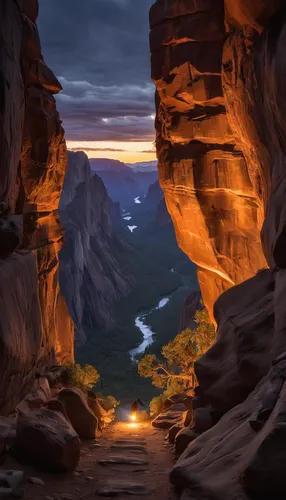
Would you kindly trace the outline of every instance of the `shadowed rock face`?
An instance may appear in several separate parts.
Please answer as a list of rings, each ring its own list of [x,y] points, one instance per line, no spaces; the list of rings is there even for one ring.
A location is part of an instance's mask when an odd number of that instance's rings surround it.
[[[241,149],[240,166],[235,172],[226,162],[224,170],[220,164],[216,172],[216,178],[220,178],[221,172],[231,172],[230,181],[235,183],[237,179],[249,179],[240,191],[241,205],[230,226],[245,236],[245,253],[240,252],[241,267],[249,270],[247,259],[253,264],[252,272],[263,265],[257,232],[262,225],[261,237],[263,250],[268,268],[247,279],[242,270],[241,279],[234,279],[238,264],[228,251],[235,249],[233,235],[228,237],[228,244],[221,246],[220,257],[227,257],[228,274],[238,285],[224,292],[215,303],[214,314],[218,326],[217,339],[211,348],[196,364],[196,372],[199,384],[193,403],[196,422],[192,432],[198,431],[200,411],[209,411],[209,429],[190,444],[177,463],[172,474],[172,481],[184,491],[182,499],[250,500],[269,499],[280,500],[285,494],[285,470],[286,456],[284,444],[286,423],[285,389],[286,325],[285,315],[286,261],[285,210],[286,160],[285,78],[286,14],[284,1],[257,0],[252,2],[244,0],[224,0],[225,11],[221,19],[225,21],[227,36],[223,46],[222,79],[228,122],[232,131],[236,150]],[[158,0],[150,13],[163,25],[176,14],[181,16],[175,34],[169,31],[172,40],[183,25],[190,9],[206,11],[214,5],[213,1],[182,2],[162,1]],[[257,252],[253,252],[253,238],[246,233],[240,220],[245,219],[246,184],[251,193],[252,207],[256,206],[256,218],[249,217],[247,225],[257,243]],[[177,144],[172,149],[168,138],[160,168],[169,173],[168,161]],[[200,281],[209,286],[208,300],[214,297],[212,281],[206,280],[207,274],[199,271]],[[216,228],[221,215],[217,212],[210,227]],[[181,58],[172,59],[172,67],[177,71]],[[221,242],[227,237],[228,226],[224,223]],[[204,261],[211,255],[207,238]],[[159,159],[162,151],[162,134],[159,130]],[[211,144],[213,132],[208,130],[206,143]],[[180,185],[180,177],[173,173],[175,187]],[[174,219],[179,237],[181,233],[177,215]],[[206,51],[199,62],[206,61],[210,54]],[[182,214],[187,228],[191,220]],[[212,167],[205,179],[212,179]],[[162,123],[158,112],[157,127]],[[202,227],[206,225],[205,218],[201,217]],[[158,101],[159,111],[162,104],[161,97]],[[202,23],[202,33],[208,24]],[[197,186],[192,195],[197,198]],[[168,70],[169,59],[163,67]],[[195,178],[197,159],[193,168]],[[241,177],[242,165],[246,174]],[[172,171],[177,173],[177,162]],[[193,56],[189,50],[188,61]]]
[[[180,0],[163,2],[158,0],[150,10],[151,32],[150,36],[152,76],[157,88],[156,97],[157,114],[156,121],[157,143],[160,182],[165,194],[167,206],[173,220],[179,245],[198,266],[198,275],[205,303],[211,313],[214,301],[222,292],[254,275],[256,271],[266,265],[261,246],[259,234],[263,219],[263,202],[258,187],[253,181],[251,172],[237,143],[226,114],[225,101],[222,88],[222,63],[224,43],[226,38],[223,1],[202,0],[198,2]]]
[[[66,236],[64,245],[60,255],[60,281],[62,290],[75,325],[75,339],[80,343],[85,341],[84,325],[92,326],[93,330],[100,328],[107,329],[115,324],[112,315],[114,303],[129,292],[132,278],[123,267],[119,259],[120,255],[130,251],[128,245],[120,235],[115,231],[122,223],[119,207],[112,202],[101,179],[91,171],[88,157],[82,152],[69,152],[69,164],[60,202],[60,217]]]
[[[61,90],[61,86],[51,71],[45,64],[42,57],[39,36],[35,22],[38,11],[38,0],[2,2],[0,9],[0,29],[1,33],[0,62],[0,149],[1,153],[0,182],[0,261],[1,289],[0,346],[1,359],[0,378],[5,390],[1,391],[0,411],[5,413],[11,411],[29,388],[37,367],[73,358],[73,327],[58,286],[58,253],[64,236],[56,213],[67,164],[67,156],[64,135],[53,95]]]

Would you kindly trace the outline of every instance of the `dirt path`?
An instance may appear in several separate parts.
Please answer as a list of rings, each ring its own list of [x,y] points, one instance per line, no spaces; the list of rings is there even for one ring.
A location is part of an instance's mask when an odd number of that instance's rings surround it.
[[[97,442],[89,442],[83,443],[80,463],[77,469],[72,475],[57,476],[40,472],[28,467],[20,467],[17,463],[17,468],[25,471],[25,475],[40,478],[45,485],[28,484],[24,486],[25,494],[24,498],[28,500],[72,500],[102,498],[108,499],[115,496],[121,500],[130,499],[130,495],[140,495],[140,499],[163,500],[176,500],[167,476],[173,464],[173,456],[170,446],[164,442],[165,432],[153,429],[150,423],[136,424],[124,422],[114,424],[107,428]],[[10,463],[8,468],[15,468],[15,463]],[[8,464],[4,463],[1,468],[7,468]]]

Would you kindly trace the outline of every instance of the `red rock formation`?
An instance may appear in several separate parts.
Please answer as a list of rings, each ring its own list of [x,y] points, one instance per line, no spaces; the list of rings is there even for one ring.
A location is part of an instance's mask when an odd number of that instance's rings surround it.
[[[205,303],[211,313],[214,301],[222,292],[254,275],[256,271],[266,265],[260,242],[259,234],[263,217],[263,206],[261,198],[257,194],[257,187],[252,181],[252,176],[241,152],[238,148],[226,114],[221,75],[223,47],[226,39],[223,1],[206,0],[192,1],[157,0],[150,12],[151,31],[150,42],[152,57],[152,76],[157,88],[156,99],[157,113],[156,124],[160,182],[164,191],[168,208],[173,220],[179,245],[198,266],[198,275]]]
[[[0,332],[1,353],[6,363],[1,362],[1,383],[6,390],[0,392],[6,396],[1,398],[0,411],[9,412],[22,397],[33,379],[36,367],[73,358],[73,327],[58,286],[58,254],[63,237],[57,214],[57,209],[67,164],[67,156],[63,131],[53,95],[62,89],[51,70],[45,64],[42,56],[38,31],[35,23],[38,11],[38,0],[6,1],[0,7],[1,54],[0,61],[0,145],[1,157],[0,180],[0,243],[1,303]]]
[[[247,173],[253,203],[257,208],[257,219],[248,227],[255,231],[260,228],[261,215],[265,215],[261,236],[263,249],[269,268],[222,294],[215,304],[214,312],[218,327],[217,339],[214,345],[196,364],[196,372],[199,383],[193,403],[195,426],[185,434],[186,442],[191,443],[177,463],[172,474],[172,481],[184,491],[183,499],[198,499],[204,498],[224,500],[264,498],[279,499],[286,493],[284,473],[286,460],[285,443],[285,363],[286,349],[285,290],[286,238],[285,234],[286,138],[285,104],[286,100],[284,80],[285,70],[286,14],[284,2],[265,0],[225,0],[225,21],[227,36],[223,51],[223,84],[228,120],[234,135],[236,145],[240,148],[247,163]],[[171,7],[175,2],[158,2],[156,6],[161,13],[161,21],[175,12]],[[208,430],[195,440],[202,412],[209,416]],[[245,249],[249,248],[249,258],[256,263],[250,238],[245,238]],[[197,9],[210,8],[214,2],[201,1],[194,2]],[[223,256],[227,256],[230,267],[234,264],[226,246],[221,247]],[[241,205],[240,217],[232,221],[234,230],[245,214]],[[212,223],[214,228],[220,215],[218,211]],[[184,6],[189,8],[192,2],[176,2]],[[172,150],[168,147],[164,155],[167,160]],[[240,175],[238,170],[231,178],[232,183]],[[186,22],[181,17],[177,29]],[[211,170],[206,179],[213,177]],[[179,186],[180,175],[175,178]],[[230,237],[227,244],[233,245]],[[201,59],[208,57],[207,51]],[[181,9],[181,15],[188,14]]]

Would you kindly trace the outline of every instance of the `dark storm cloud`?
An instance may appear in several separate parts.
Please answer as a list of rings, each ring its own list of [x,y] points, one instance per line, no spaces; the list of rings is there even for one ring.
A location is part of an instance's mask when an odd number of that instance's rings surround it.
[[[149,30],[148,21],[148,11],[154,0],[40,0],[40,16],[38,22],[42,43],[43,52],[46,62],[60,79],[64,89],[57,99],[59,108],[69,140],[152,140],[154,136],[153,121],[150,117],[154,112],[154,87],[150,80],[150,71],[148,37]]]

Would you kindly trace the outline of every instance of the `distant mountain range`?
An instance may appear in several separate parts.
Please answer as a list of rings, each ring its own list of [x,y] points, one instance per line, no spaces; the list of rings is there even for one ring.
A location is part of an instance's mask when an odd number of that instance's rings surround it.
[[[106,159],[102,158],[98,158],[89,160],[92,171],[96,173],[103,180],[109,195],[114,202],[119,202],[123,209],[128,207],[133,203],[135,198],[143,199],[147,194],[150,185],[157,180],[157,162],[148,162],[132,164],[126,164],[117,160]]]
[[[156,159],[155,161],[144,162],[134,163],[127,163],[126,165],[134,171],[136,172],[157,171],[157,169],[158,163]]]

